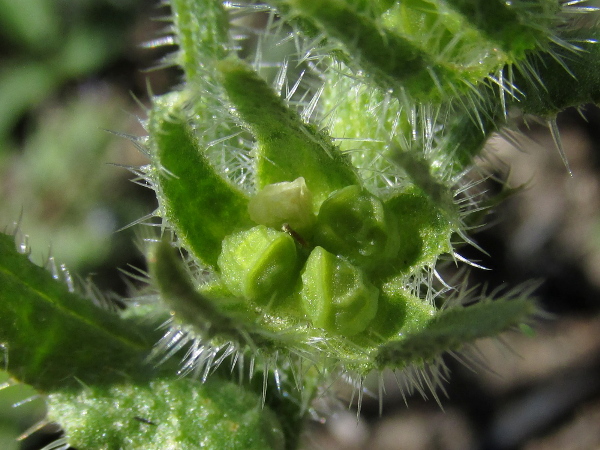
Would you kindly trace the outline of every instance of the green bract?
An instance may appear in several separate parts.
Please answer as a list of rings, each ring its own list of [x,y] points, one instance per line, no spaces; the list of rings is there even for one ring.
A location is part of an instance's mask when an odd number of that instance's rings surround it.
[[[436,388],[443,378],[437,369],[442,354],[524,324],[536,310],[529,286],[489,296],[444,281],[437,268],[440,260],[474,264],[460,256],[460,245],[473,244],[468,232],[481,223],[481,211],[491,203],[477,187],[486,176],[475,165],[489,136],[509,125],[509,109],[538,115],[551,123],[562,109],[600,100],[600,56],[597,27],[579,25],[572,16],[590,11],[581,1],[535,0],[267,0],[263,2],[222,2],[218,0],[169,0],[173,25],[163,42],[176,43],[179,49],[163,62],[180,65],[185,78],[173,92],[154,97],[145,124],[149,136],[139,142],[150,163],[134,170],[157,193],[160,236],[148,238],[147,260],[150,304],[129,307],[124,313],[102,307],[112,303],[80,295],[68,272],[44,271],[15,249],[15,236],[0,235],[0,347],[13,383],[26,382],[48,395],[51,418],[64,424],[67,435],[59,444],[93,448],[296,448],[301,424],[320,386],[333,376],[353,380],[358,387],[371,372],[410,370],[408,389]],[[234,372],[238,386],[228,381]],[[150,310],[150,320],[139,320]]]
[[[320,87],[287,80],[287,59],[269,84],[267,71],[247,63],[231,47],[224,29],[188,44],[187,36],[175,36],[180,44],[178,60],[190,62],[197,57],[197,68],[183,64],[188,83],[178,92],[156,99],[149,118],[152,163],[147,173],[159,196],[159,215],[176,233],[178,245],[210,273],[209,281],[191,264],[168,277],[160,276],[161,258],[173,258],[163,251],[152,252],[159,289],[171,307],[174,328],[203,349],[197,359],[204,368],[206,351],[220,352],[229,341],[239,358],[248,353],[266,368],[283,355],[292,366],[305,359],[323,375],[337,366],[363,377],[372,370],[433,362],[428,341],[433,323],[446,314],[433,299],[440,295],[431,282],[438,259],[446,254],[460,260],[451,242],[468,239],[465,218],[476,206],[461,178],[497,123],[487,76],[521,56],[526,46],[535,44],[531,36],[511,49],[488,51],[497,44],[485,37],[487,24],[471,24],[466,6],[425,1],[364,3],[339,0],[273,2],[298,30],[293,36],[304,46],[311,40],[301,33],[321,33],[328,43],[303,50],[317,63],[304,69],[326,84]],[[477,96],[460,100],[481,106],[481,116],[466,113],[460,102],[443,102],[449,92],[464,95],[478,79],[482,79]],[[400,360],[392,360],[397,353],[381,350],[408,340],[421,343]],[[161,347],[171,352],[182,346],[174,330],[161,341]],[[507,311],[508,317],[497,317],[503,328],[524,318]],[[181,14],[179,27],[202,27],[190,17]],[[538,44],[545,49],[554,30],[539,33]],[[437,355],[455,343],[449,338],[446,343],[436,340]],[[193,0],[181,0],[172,2],[175,13]],[[358,67],[373,75],[372,80],[350,72]],[[437,41],[426,25],[439,22]],[[194,4],[218,9],[218,3],[198,0]],[[207,125],[204,101],[216,119]],[[436,57],[451,41],[457,45],[452,51]],[[502,85],[500,106],[509,96]],[[413,96],[432,103],[410,103]],[[331,124],[332,137],[323,123]],[[418,43],[423,36],[431,45]],[[456,336],[466,336],[457,326]]]

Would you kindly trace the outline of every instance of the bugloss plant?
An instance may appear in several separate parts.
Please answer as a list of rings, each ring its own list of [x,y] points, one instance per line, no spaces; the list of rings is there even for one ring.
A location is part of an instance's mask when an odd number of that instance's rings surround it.
[[[149,270],[135,276],[150,285],[119,312],[99,294],[86,301],[66,270],[47,271],[30,263],[18,229],[0,239],[1,300],[0,335],[6,368],[12,377],[3,387],[20,382],[34,386],[47,400],[48,420],[62,424],[66,436],[47,448],[283,448],[296,448],[302,421],[311,409],[311,400],[337,376],[355,385],[360,404],[365,376],[391,368],[403,390],[435,393],[447,373],[440,355],[468,348],[475,340],[525,325],[536,310],[529,286],[489,295],[444,280],[437,270],[440,261],[478,266],[460,255],[460,246],[474,245],[469,232],[481,222],[481,211],[498,199],[484,197],[479,186],[486,177],[475,165],[488,138],[495,131],[512,136],[509,117],[515,110],[547,120],[562,154],[555,118],[559,110],[599,100],[600,60],[595,27],[584,19],[593,9],[583,1],[531,0],[498,1],[426,0],[279,0],[241,4],[211,0],[170,0],[169,28],[149,47],[177,46],[161,64],[181,66],[184,80],[172,93],[154,97],[144,122],[149,135],[133,139],[150,163],[130,170],[158,196],[158,209],[140,221],[161,230],[145,240]]]

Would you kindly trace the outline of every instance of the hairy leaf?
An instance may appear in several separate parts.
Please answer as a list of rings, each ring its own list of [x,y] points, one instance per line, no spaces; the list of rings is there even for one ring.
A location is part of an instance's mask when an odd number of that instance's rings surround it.
[[[201,448],[218,449],[281,450],[285,448],[285,440],[278,419],[270,409],[262,406],[260,396],[236,384],[213,377],[205,384],[189,379],[158,379],[142,385],[118,384],[107,387],[89,387],[53,394],[48,397],[49,417],[62,425],[66,432],[68,443],[75,448],[86,449],[102,449],[155,450],[172,449],[189,450]]]
[[[200,261],[215,267],[220,253],[222,240],[228,235],[240,228],[251,224],[247,209],[248,200],[245,194],[225,180],[214,168],[198,146],[185,117],[181,111],[174,111],[164,103],[156,105],[151,115],[150,126],[153,136],[153,155],[157,166],[156,181],[163,215],[170,221],[181,241]]]
[[[156,333],[150,328],[129,320],[123,320],[116,314],[95,306],[92,302],[69,291],[67,285],[55,280],[48,271],[31,263],[26,255],[18,253],[12,236],[0,234],[0,342],[7,351],[8,371],[16,378],[42,390],[55,390],[78,381],[88,384],[102,384],[125,378],[144,378],[152,373],[152,369],[143,362],[156,339]]]

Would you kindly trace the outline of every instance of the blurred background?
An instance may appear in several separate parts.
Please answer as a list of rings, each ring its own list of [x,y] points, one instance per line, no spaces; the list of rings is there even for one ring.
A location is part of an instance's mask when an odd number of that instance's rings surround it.
[[[591,105],[582,112],[568,110],[557,119],[573,176],[569,176],[546,127],[534,122],[522,123],[522,130],[528,137],[518,150],[499,137],[491,142],[488,154],[498,178],[527,187],[492,212],[474,238],[490,255],[465,247],[461,253],[492,270],[473,270],[472,283],[497,288],[539,279],[542,283],[535,293],[547,314],[537,322],[535,338],[511,332],[499,340],[480,341],[478,359],[485,359],[485,367],[462,363],[448,356],[445,361],[452,373],[445,393],[439,393],[442,409],[432,397],[425,401],[417,394],[404,400],[392,375],[384,377],[386,393],[381,417],[377,398],[365,396],[359,420],[349,392],[339,387],[340,408],[326,421],[311,421],[304,442],[305,449],[407,449],[600,449],[600,111]],[[127,284],[117,268],[144,267],[135,245],[135,228],[115,231],[153,211],[157,204],[153,192],[128,181],[134,176],[120,165],[141,165],[147,162],[126,136],[145,135],[139,119],[145,117],[149,86],[156,95],[167,91],[181,80],[177,69],[158,69],[165,50],[145,49],[141,44],[156,38],[166,24],[161,18],[169,11],[150,0],[0,0],[0,229],[19,221],[22,232],[28,235],[33,259],[42,264],[50,254],[82,278],[91,278],[102,290],[127,295]],[[41,399],[20,403],[34,394],[25,387],[0,389],[0,449],[38,449],[46,437],[14,443],[40,413]],[[376,394],[378,380],[373,378],[366,386]],[[489,181],[488,190],[499,190],[499,184]],[[0,372],[0,386],[7,378]]]

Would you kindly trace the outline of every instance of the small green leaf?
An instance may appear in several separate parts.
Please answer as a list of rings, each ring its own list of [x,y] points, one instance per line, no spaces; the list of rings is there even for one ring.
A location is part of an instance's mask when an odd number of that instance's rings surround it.
[[[172,105],[169,99],[160,99],[156,104],[150,116],[150,129],[153,137],[152,148],[156,168],[155,176],[162,213],[169,221],[187,250],[206,264],[216,267],[218,257],[221,252],[221,243],[226,236],[239,229],[252,226],[248,213],[248,197],[218,174],[197,144],[183,112],[179,110],[176,101]]]
[[[587,29],[585,33],[573,33],[563,38],[573,42],[579,50],[575,51],[567,49],[553,49],[548,52],[532,55],[527,62],[534,72],[523,70],[516,74],[515,84],[525,94],[514,105],[521,108],[525,113],[538,115],[544,118],[555,118],[558,113],[569,107],[582,105],[588,103],[600,104],[600,46],[597,42],[600,32],[596,28],[591,32]],[[564,88],[570,85],[574,88]]]
[[[385,90],[391,89],[400,98],[406,94],[420,101],[439,101],[452,95],[468,93],[469,88],[503,65],[503,55],[489,50],[490,44],[481,38],[480,33],[463,21],[461,16],[433,2],[415,1],[399,2],[382,16],[382,20],[365,14],[351,2],[343,0],[279,0],[278,2],[290,8],[292,17],[298,16],[319,28],[327,35],[342,44],[345,54],[342,59],[353,62],[372,77],[379,86]]]
[[[229,38],[228,34],[229,22],[227,14],[221,1],[215,0],[171,0],[170,4],[173,10],[173,16],[174,28],[177,33],[180,50],[177,55],[177,62],[183,68],[188,82],[192,81],[203,75],[203,69],[210,65],[211,61],[225,57],[228,51]]]
[[[314,23],[332,37],[337,39],[344,44],[349,55],[353,55],[362,67],[375,75],[378,80],[387,88],[392,87],[398,80],[405,84],[411,84],[412,93],[428,96],[436,87],[427,71],[434,65],[432,58],[426,53],[404,37],[383,28],[375,20],[357,12],[353,7],[343,0],[325,0],[317,2],[310,0],[285,0],[281,2],[291,7],[292,12]],[[439,72],[438,77],[442,75],[443,69],[437,68]]]
[[[287,107],[284,102],[262,78],[248,66],[236,59],[220,61],[217,65],[223,86],[238,115],[257,140],[256,158],[256,176],[258,190],[274,183],[294,181],[300,177],[304,178],[309,189],[312,193],[315,211],[331,192],[352,184],[361,184],[349,161],[332,142],[330,138],[312,125],[304,123],[297,114]]]
[[[152,248],[148,256],[148,261],[151,277],[156,284],[161,294],[162,299],[178,322],[192,327],[196,336],[209,342],[213,338],[231,341],[237,344],[240,348],[244,348],[250,343],[257,346],[264,345],[273,345],[274,337],[257,326],[258,317],[247,308],[237,308],[232,312],[225,308],[232,297],[223,297],[223,294],[228,294],[227,290],[215,286],[212,290],[209,285],[208,293],[198,291],[168,242],[163,241]]]
[[[440,312],[421,330],[407,334],[402,340],[389,342],[380,346],[375,357],[377,365],[381,368],[402,368],[412,364],[420,365],[432,361],[436,357],[444,352],[458,350],[463,346],[480,338],[497,336],[501,332],[517,327],[535,312],[535,305],[526,295],[515,298],[503,298],[492,301],[484,301],[468,307],[456,307]]]
[[[550,32],[557,21],[557,15],[560,11],[561,5],[555,0],[547,0],[527,1],[517,0],[513,1],[497,0],[446,0],[450,7],[464,15],[471,25],[481,30],[488,38],[497,43],[504,50],[511,53],[514,58],[523,58],[526,52],[545,45],[549,42],[549,36]]]
[[[66,285],[55,280],[48,271],[30,262],[26,256],[16,251],[13,236],[0,235],[0,341],[8,353],[8,371],[16,378],[41,390],[55,390],[74,383],[78,380],[87,384],[102,384],[123,379],[124,374],[133,379],[151,376],[153,370],[144,362],[157,338],[152,326],[142,326],[132,320],[124,320],[114,313],[101,309],[85,299],[69,291]]]

